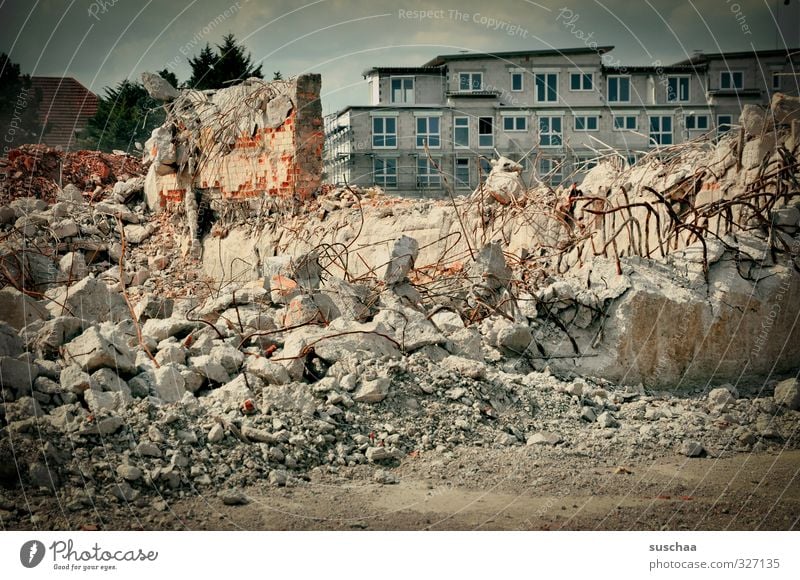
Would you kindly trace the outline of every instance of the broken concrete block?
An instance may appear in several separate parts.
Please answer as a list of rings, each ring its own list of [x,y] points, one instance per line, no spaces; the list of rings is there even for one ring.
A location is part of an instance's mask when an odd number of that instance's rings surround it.
[[[234,375],[238,373],[244,361],[244,355],[240,350],[229,344],[223,344],[212,348],[209,354],[210,360],[214,363],[221,365],[229,374]]]
[[[70,183],[65,186],[57,195],[57,200],[64,202],[77,203],[81,204],[85,202],[82,192],[74,185]]]
[[[408,274],[413,268],[419,253],[419,244],[415,239],[405,235],[403,235],[394,243],[389,264],[384,275],[384,282],[388,285],[392,285],[397,284],[405,280]]]
[[[247,362],[246,367],[247,372],[252,374],[260,378],[265,382],[272,385],[281,385],[289,383],[291,380],[285,367],[278,363],[263,357],[250,357]]]
[[[310,416],[314,415],[317,406],[317,402],[313,395],[309,385],[302,383],[292,383],[287,385],[271,386],[265,387],[262,393],[263,408],[274,408],[283,411],[298,411],[305,415]]]
[[[172,316],[174,305],[174,300],[169,298],[160,298],[148,293],[143,296],[134,308],[134,313],[140,323],[143,323],[150,319],[166,319]]]
[[[320,293],[330,299],[338,312],[338,316],[345,318],[346,320],[363,321],[367,319],[370,314],[370,310],[366,303],[369,295],[369,289],[362,285],[353,284],[339,278],[331,277],[324,284]]]
[[[134,356],[127,344],[127,338],[111,326],[102,329],[98,326],[92,326],[64,346],[65,359],[78,365],[88,373],[104,367],[115,369],[118,373],[129,374],[133,373],[136,367]]]
[[[254,389],[259,390],[264,386],[257,377],[248,375],[246,380],[244,374],[241,374],[228,383],[212,391],[206,398],[211,402],[219,404],[226,410],[239,409],[243,402],[247,400],[255,400],[254,392],[248,384]]]
[[[710,391],[707,396],[709,408],[719,410],[725,409],[735,404],[737,399],[738,394],[733,386],[729,385],[726,385]]]
[[[37,365],[32,365],[27,362],[10,357],[0,357],[0,388],[6,388],[24,392],[32,389],[33,383],[38,376],[39,372]]]
[[[157,74],[149,72],[142,72],[141,77],[142,83],[148,93],[153,99],[161,101],[171,101],[179,96],[178,90],[162,77]]]
[[[230,381],[230,376],[225,368],[218,362],[214,360],[208,355],[202,355],[189,358],[188,363],[189,368],[194,370],[214,383],[224,384]]]
[[[11,286],[7,286],[0,291],[0,321],[4,322],[18,331],[29,324],[38,320],[44,320],[50,317],[47,309],[40,303],[36,300],[24,294]]]
[[[153,386],[156,396],[165,402],[171,403],[180,401],[186,391],[185,386],[185,380],[177,366],[170,364],[156,369],[152,371],[154,380]]]
[[[771,105],[771,111],[776,123],[780,124],[789,125],[794,121],[800,120],[800,97],[787,95],[782,93],[775,93],[772,98]]]
[[[383,401],[389,394],[391,383],[391,379],[384,377],[369,381],[362,381],[361,385],[353,396],[353,400],[357,402],[372,403],[377,403]]]
[[[128,394],[123,392],[106,392],[90,389],[84,392],[84,398],[88,407],[92,412],[97,413],[123,410],[132,400]]]
[[[95,386],[97,388],[102,391],[111,392],[123,392],[130,396],[130,389],[125,381],[118,376],[114,371],[108,368],[97,369],[91,376],[91,379]]]
[[[739,119],[739,123],[744,129],[746,134],[750,136],[759,136],[764,132],[767,122],[771,115],[760,106],[752,104],[747,104],[743,106]]]
[[[24,349],[24,343],[15,329],[5,322],[0,321],[0,356],[4,356],[15,357],[22,353]]]
[[[73,282],[83,280],[89,273],[85,258],[82,252],[78,251],[74,251],[64,255],[59,262],[60,280]]]
[[[490,291],[495,291],[507,286],[512,276],[511,269],[507,266],[502,247],[497,241],[484,246],[478,254],[474,262],[470,265],[469,272],[470,277],[474,284],[479,285]]]
[[[85,329],[86,322],[81,319],[71,316],[60,316],[53,319],[41,323],[41,327],[36,330],[34,336],[28,340],[29,347],[45,355],[49,355],[57,352],[63,344],[73,339]]]
[[[173,317],[165,319],[155,318],[147,320],[142,326],[142,334],[159,342],[172,336],[181,337],[198,327],[199,323],[193,322],[184,318]]]
[[[150,224],[146,225],[130,224],[129,225],[125,225],[123,229],[126,242],[134,245],[138,245],[148,238],[153,233],[154,229]]]
[[[91,376],[82,370],[80,366],[72,364],[66,367],[60,372],[60,386],[64,391],[79,394],[90,389],[92,385]]]
[[[130,317],[130,313],[123,297],[118,293],[110,291],[106,284],[99,279],[89,276],[69,287],[61,289],[47,306],[47,308],[53,316],[72,315],[91,323],[104,322],[116,322]]]
[[[319,263],[319,255],[315,250],[304,255],[292,259],[291,264],[292,278],[302,288],[307,291],[313,291],[319,288],[321,280],[321,267]]]
[[[287,306],[284,316],[284,326],[288,327],[306,324],[312,324],[321,323],[330,320],[323,313],[310,295],[299,295],[292,299]]]
[[[791,378],[780,382],[775,388],[774,397],[775,402],[788,408],[794,410],[800,410],[800,381],[796,378]]]

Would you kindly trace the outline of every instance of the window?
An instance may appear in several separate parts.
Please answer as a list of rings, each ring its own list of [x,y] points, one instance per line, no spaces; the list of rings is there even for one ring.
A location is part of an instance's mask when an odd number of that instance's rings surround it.
[[[557,81],[558,77],[557,73],[536,73],[534,76],[536,91],[536,102],[558,102]]]
[[[650,119],[650,145],[672,145],[672,117],[668,116],[652,116]]]
[[[585,73],[570,73],[570,91],[591,91],[593,88],[593,73],[583,74]]]
[[[608,102],[617,103],[630,102],[630,76],[608,76]]]
[[[424,156],[419,156],[417,160],[417,188],[428,188],[439,187],[441,184],[441,176],[431,160]]]
[[[743,89],[743,73],[740,71],[722,71],[720,78],[720,89]]]
[[[414,81],[413,77],[398,77],[394,78],[391,78],[391,103],[414,104]]]
[[[463,73],[459,73],[459,91],[478,91],[482,89],[482,73]]]
[[[394,117],[373,117],[373,148],[397,148],[397,119]]]
[[[594,131],[598,130],[599,119],[597,116],[577,115],[574,118],[574,131]]]
[[[512,92],[519,92],[523,91],[523,73],[519,72],[511,73],[511,88]]]
[[[772,89],[775,90],[780,90],[781,88],[781,73],[773,70],[772,75]]]
[[[520,132],[527,130],[527,117],[523,116],[514,117],[510,116],[504,116],[503,119],[503,131]]]
[[[541,158],[539,162],[539,168],[540,178],[552,185],[559,185],[563,179],[563,160],[560,158]]]
[[[416,124],[417,129],[416,138],[416,147],[420,149],[426,146],[437,149],[440,148],[440,119],[437,115],[430,117],[417,117]]]
[[[636,163],[637,162],[637,158],[636,154],[631,154],[629,153],[626,158],[627,163],[629,167],[633,167]]]
[[[456,188],[464,189],[470,187],[470,172],[471,166],[469,158],[456,158],[455,161],[455,172],[454,170],[455,184]]]
[[[454,117],[454,148],[469,148],[470,144],[469,135],[469,117]]]
[[[709,126],[709,119],[707,115],[687,115],[685,118],[686,129],[693,130],[708,130]]]
[[[562,132],[561,117],[539,117],[539,142],[541,147],[556,147],[562,145]]]
[[[613,124],[614,130],[622,131],[623,130],[628,130],[637,131],[637,116],[633,115],[615,115],[613,118]]]
[[[730,130],[732,125],[732,115],[717,115],[717,133],[721,135],[722,134]]]
[[[689,95],[689,87],[690,77],[686,76],[668,76],[667,97],[667,102],[687,102],[690,100]]]
[[[485,182],[488,176],[491,171],[492,167],[489,161],[485,157],[480,157],[479,160],[480,173],[480,177],[481,183]]]
[[[494,146],[493,133],[493,117],[479,117],[479,125],[478,129],[479,139],[478,148],[491,148]]]
[[[374,170],[374,182],[375,184],[385,188],[397,188],[397,158],[374,158],[373,166]]]

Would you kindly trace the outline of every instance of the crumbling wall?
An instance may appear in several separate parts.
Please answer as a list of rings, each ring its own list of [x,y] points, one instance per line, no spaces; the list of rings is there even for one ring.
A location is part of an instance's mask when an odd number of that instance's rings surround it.
[[[191,189],[206,192],[214,199],[226,201],[244,201],[268,194],[306,199],[319,187],[322,173],[322,151],[324,139],[320,101],[321,77],[317,74],[305,74],[288,81],[264,82],[254,78],[232,87],[215,91],[184,90],[173,102],[167,104],[168,118],[165,125],[155,130],[146,147],[145,160],[150,162],[145,188],[146,198],[151,209],[163,209],[169,202],[180,203]]]

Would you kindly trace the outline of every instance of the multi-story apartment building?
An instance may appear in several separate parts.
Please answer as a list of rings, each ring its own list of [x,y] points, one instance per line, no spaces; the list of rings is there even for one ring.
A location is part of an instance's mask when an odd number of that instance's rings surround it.
[[[329,183],[371,185],[404,192],[443,190],[445,179],[455,191],[473,190],[488,171],[488,160],[497,153],[522,162],[527,184],[536,179],[556,184],[567,178],[578,180],[598,156],[614,150],[630,163],[647,150],[726,131],[736,122],[744,103],[767,104],[775,91],[798,95],[799,50],[776,50],[744,53],[698,54],[687,60],[667,66],[623,66],[610,59],[611,46],[591,48],[440,55],[419,67],[376,67],[363,72],[369,84],[369,105],[348,107],[326,118],[325,172]]]

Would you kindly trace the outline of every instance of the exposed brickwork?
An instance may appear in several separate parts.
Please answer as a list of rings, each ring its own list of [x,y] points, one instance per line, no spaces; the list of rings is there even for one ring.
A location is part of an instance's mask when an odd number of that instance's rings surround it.
[[[291,196],[303,199],[308,198],[320,185],[322,173],[322,153],[324,142],[322,111],[320,100],[321,78],[318,74],[300,75],[293,81],[289,95],[294,105],[285,121],[276,128],[260,127],[254,135],[243,134],[237,140],[231,152],[221,157],[212,159],[203,165],[191,186],[199,190],[214,190],[222,199],[243,200],[264,195]],[[154,178],[162,208],[168,202],[180,202],[188,189],[178,174],[168,174]]]

